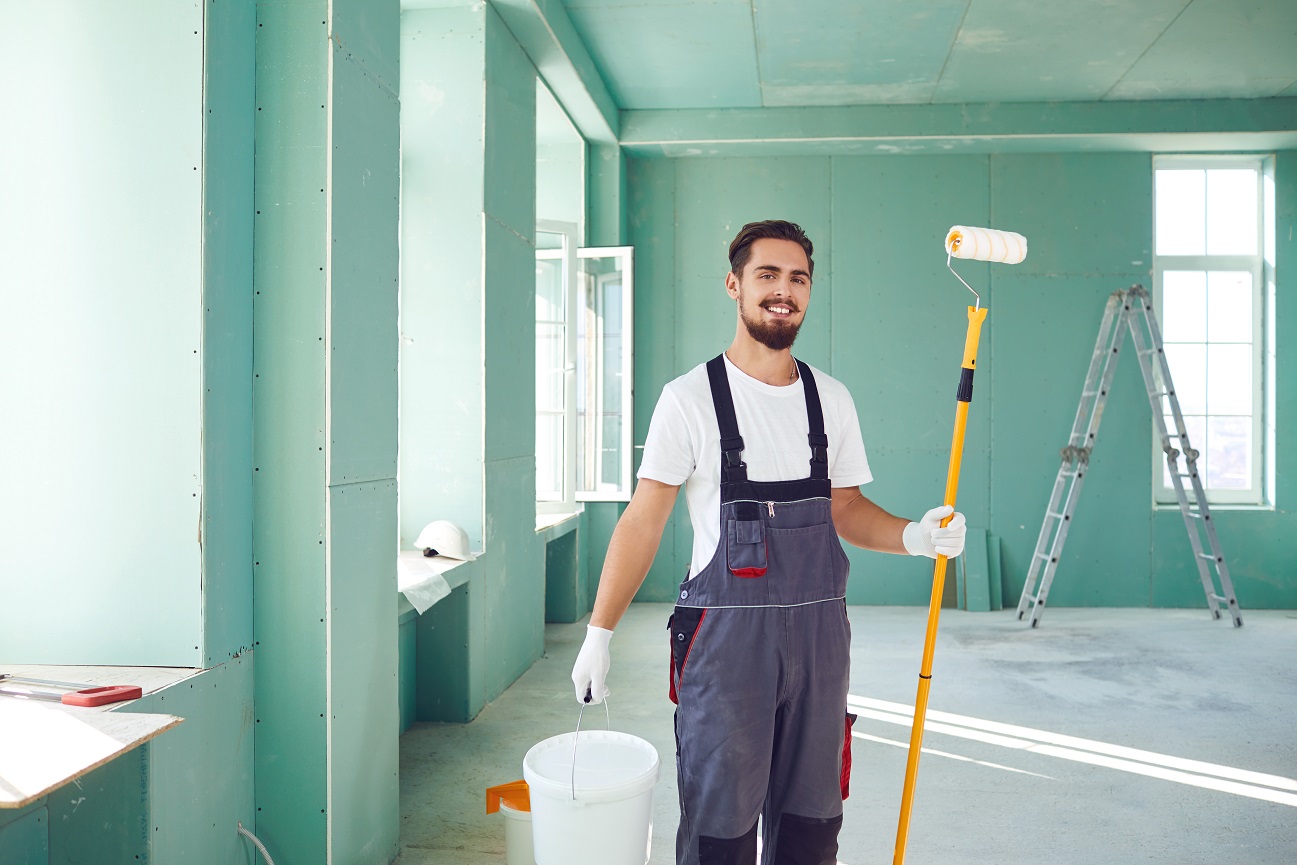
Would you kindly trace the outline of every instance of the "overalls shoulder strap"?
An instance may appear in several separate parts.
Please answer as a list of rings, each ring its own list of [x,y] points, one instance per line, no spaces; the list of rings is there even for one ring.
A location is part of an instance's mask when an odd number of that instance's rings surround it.
[[[739,431],[723,353],[707,363],[707,370],[712,398],[717,417],[720,434],[721,462],[721,482],[725,484],[745,482],[747,478],[746,464],[742,461],[743,441]]]
[[[811,477],[817,479],[828,479],[827,436],[825,432],[822,406],[816,383],[810,367],[802,361],[797,360],[798,371],[803,381],[809,426],[808,439],[811,450]]]
[[[739,431],[723,353],[706,364],[712,398],[717,417],[720,435],[721,463],[721,479],[724,484],[746,482],[748,469],[742,459],[744,444]],[[816,479],[828,479],[827,436],[825,432],[823,410],[817,386],[810,366],[797,359],[798,374],[802,377],[808,418],[808,442],[811,450],[810,477]]]

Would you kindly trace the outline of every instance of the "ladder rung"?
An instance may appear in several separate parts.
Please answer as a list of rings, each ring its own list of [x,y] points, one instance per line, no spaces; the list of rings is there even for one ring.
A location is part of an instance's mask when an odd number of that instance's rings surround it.
[[[1065,515],[1061,512],[1047,511],[1046,514],[1047,518],[1057,518]]]
[[[1217,557],[1211,553],[1200,553],[1199,556],[1204,559],[1211,561],[1218,561]]]

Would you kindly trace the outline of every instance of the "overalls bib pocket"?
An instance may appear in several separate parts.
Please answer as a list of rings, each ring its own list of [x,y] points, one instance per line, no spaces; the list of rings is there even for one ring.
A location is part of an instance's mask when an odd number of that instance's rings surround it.
[[[727,565],[731,573],[738,577],[751,578],[764,576],[767,571],[767,546],[764,523],[760,519],[755,503],[743,503],[737,509],[737,519],[727,521],[726,536],[726,557]],[[750,509],[743,506],[750,504]]]

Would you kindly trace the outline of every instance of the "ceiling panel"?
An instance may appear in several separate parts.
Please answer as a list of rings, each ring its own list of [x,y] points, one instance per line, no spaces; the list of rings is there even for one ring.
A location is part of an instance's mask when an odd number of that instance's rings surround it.
[[[780,0],[753,0],[762,91],[765,105],[830,104],[858,104],[864,102],[929,102],[969,0],[925,0],[898,4],[892,0],[808,0],[795,4]]]
[[[664,108],[751,107],[760,106],[751,4],[746,0],[719,0],[715,2],[667,4],[654,2],[626,5],[615,2],[600,2],[596,5],[568,4],[569,16],[604,76],[607,86],[620,107],[641,109]]]
[[[1134,2],[1037,3],[1032,0],[972,0],[933,100],[944,103],[1090,100],[1102,98],[1185,7],[1188,0],[1141,0]]]
[[[1297,95],[1292,85],[1297,81],[1297,0],[1194,0],[1112,91],[1110,99],[1221,98],[1259,98],[1280,95]]]
[[[562,0],[621,109],[732,108],[789,106],[1229,98],[1297,95],[1297,0],[799,0]]]

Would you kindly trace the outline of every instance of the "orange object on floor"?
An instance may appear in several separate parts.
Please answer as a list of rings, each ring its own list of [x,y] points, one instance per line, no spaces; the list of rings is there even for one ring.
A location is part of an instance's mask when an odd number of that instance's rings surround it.
[[[520,780],[496,786],[486,789],[486,812],[490,814],[498,812],[501,803],[515,811],[527,812],[531,811],[529,787],[525,780]]]

